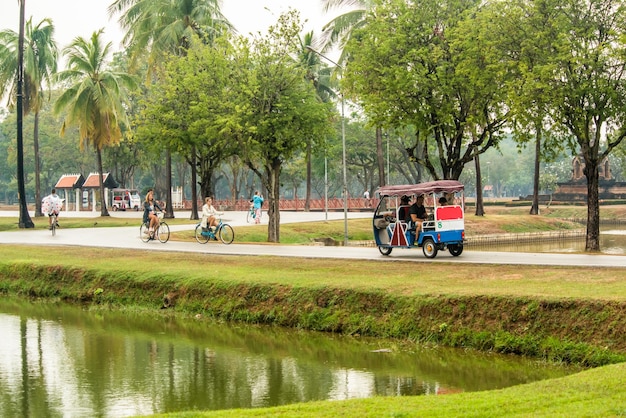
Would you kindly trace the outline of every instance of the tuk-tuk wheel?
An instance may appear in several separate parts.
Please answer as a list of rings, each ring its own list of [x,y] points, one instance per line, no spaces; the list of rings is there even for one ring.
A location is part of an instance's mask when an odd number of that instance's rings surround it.
[[[392,247],[388,247],[380,246],[378,248],[381,254],[387,256],[392,252]]]
[[[451,255],[454,256],[460,256],[463,251],[463,244],[452,244],[448,246],[448,249]]]
[[[435,258],[437,254],[438,250],[438,249],[432,238],[426,238],[423,242],[422,246],[424,255],[428,258]]]

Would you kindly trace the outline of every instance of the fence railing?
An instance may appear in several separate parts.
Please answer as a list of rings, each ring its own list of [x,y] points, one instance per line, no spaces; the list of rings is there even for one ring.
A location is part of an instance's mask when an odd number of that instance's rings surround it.
[[[251,202],[247,199],[238,199],[234,201],[230,199],[214,200],[213,204],[217,209],[222,210],[244,211],[249,209]],[[373,210],[378,203],[378,199],[374,199],[356,198],[348,198],[347,203],[348,211],[362,211]],[[282,211],[304,211],[305,205],[305,199],[280,199],[278,208]],[[342,211],[344,202],[342,198],[329,198],[327,203],[329,211]],[[326,206],[325,199],[310,199],[310,211],[324,211]],[[183,209],[190,210],[192,206],[192,200],[183,200]],[[199,199],[198,204],[199,209],[203,204]],[[262,208],[267,208],[267,200]]]
[[[517,233],[494,234],[490,234],[474,236],[466,236],[464,245],[469,246],[483,246],[498,245],[514,243],[551,242],[579,238],[585,236],[585,230],[580,229],[574,230],[564,230],[539,232]]]

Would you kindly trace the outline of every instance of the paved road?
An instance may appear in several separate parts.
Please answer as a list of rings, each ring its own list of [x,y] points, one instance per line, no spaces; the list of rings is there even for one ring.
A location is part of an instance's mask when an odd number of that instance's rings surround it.
[[[211,241],[206,244],[200,244],[194,241],[184,242],[171,241],[165,244],[158,242],[143,243],[139,238],[139,228],[141,213],[133,212],[115,212],[111,216],[137,219],[137,227],[125,227],[107,228],[99,227],[80,229],[59,229],[56,236],[52,237],[49,231],[40,229],[29,229],[16,231],[0,232],[0,244],[60,245],[139,249],[235,255],[265,255],[294,257],[376,260],[389,262],[398,261],[406,261],[426,263],[439,262],[446,262],[462,264],[489,264],[571,266],[616,267],[626,267],[626,256],[610,255],[531,253],[464,251],[460,257],[453,257],[447,252],[442,252],[434,259],[426,259],[423,255],[421,249],[394,249],[390,256],[382,256],[375,247],[350,247],[303,246],[264,244],[236,244],[226,245]],[[281,223],[289,223],[307,221],[322,221],[326,219],[325,213],[311,212],[307,213],[283,212],[281,216]],[[223,217],[223,221],[235,226],[245,225],[246,212],[227,212]],[[76,213],[68,212],[61,215],[61,226],[63,217],[98,217],[99,213]],[[328,220],[343,219],[343,212],[328,212]],[[190,219],[190,212],[176,212],[176,217],[182,219]],[[367,213],[349,213],[350,218],[372,216]],[[190,229],[194,226],[177,225],[171,226],[172,230]],[[0,216],[19,216],[16,212],[0,211]],[[36,223],[46,221],[42,219],[35,219]]]

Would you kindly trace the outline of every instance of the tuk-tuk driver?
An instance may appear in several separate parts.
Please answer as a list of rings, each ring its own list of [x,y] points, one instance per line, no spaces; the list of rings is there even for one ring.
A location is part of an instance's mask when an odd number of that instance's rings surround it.
[[[422,224],[427,218],[427,214],[426,209],[424,206],[424,196],[420,195],[416,197],[415,201],[409,208],[409,214],[412,223],[411,228],[415,227],[416,235],[422,230]]]

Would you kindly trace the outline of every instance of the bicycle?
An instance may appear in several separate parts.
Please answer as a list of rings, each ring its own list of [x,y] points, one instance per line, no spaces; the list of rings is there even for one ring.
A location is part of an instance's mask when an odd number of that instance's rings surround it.
[[[153,233],[153,235],[150,235],[149,228],[149,222],[144,222],[140,227],[140,237],[143,242],[148,242],[152,240],[157,240],[162,243],[166,243],[170,237],[170,230],[168,225],[163,219],[163,213],[161,212],[157,214],[160,222],[158,227]]]
[[[57,220],[57,216],[55,213],[51,213],[53,214],[49,215],[50,219],[50,229],[53,237],[54,236],[56,235],[56,230],[58,226]]]
[[[195,237],[198,242],[202,244],[207,243],[210,239],[217,240],[218,236],[221,242],[227,245],[232,243],[234,240],[234,230],[229,224],[223,223],[221,219],[220,219],[215,231],[208,227],[204,231],[200,223],[198,223],[195,229]]]
[[[251,202],[247,215],[246,219],[247,223],[253,223],[255,222],[256,214],[255,210],[252,203]]]

